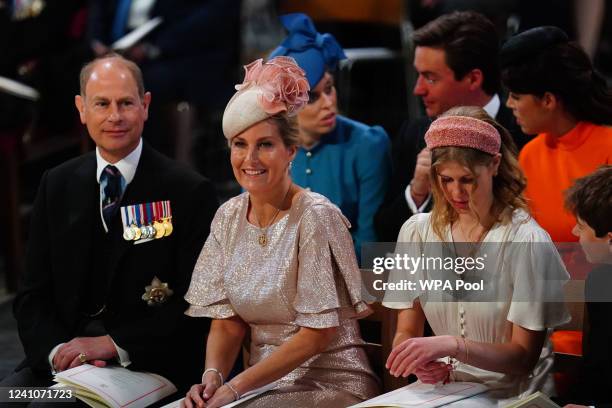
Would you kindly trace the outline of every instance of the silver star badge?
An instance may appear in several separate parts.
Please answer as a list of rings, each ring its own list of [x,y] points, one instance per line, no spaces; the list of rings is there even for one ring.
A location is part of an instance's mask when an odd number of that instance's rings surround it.
[[[148,306],[154,306],[159,305],[167,301],[168,298],[173,295],[173,290],[168,287],[168,283],[162,282],[156,277],[154,277],[150,285],[145,287],[145,292],[142,296],[142,300],[146,301]]]

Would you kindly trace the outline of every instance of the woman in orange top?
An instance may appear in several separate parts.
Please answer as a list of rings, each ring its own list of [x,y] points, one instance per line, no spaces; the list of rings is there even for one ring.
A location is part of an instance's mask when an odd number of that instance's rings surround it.
[[[533,216],[542,227],[547,230],[554,242],[573,242],[577,239],[570,233],[576,222],[574,216],[563,208],[563,192],[573,184],[574,180],[589,174],[603,164],[612,163],[612,128],[606,126],[612,123],[612,93],[601,75],[595,72],[587,55],[578,45],[570,41],[563,31],[555,27],[538,27],[513,36],[501,49],[502,80],[510,92],[507,105],[512,110],[524,134],[538,135],[520,150],[519,163],[527,178],[526,196]]]

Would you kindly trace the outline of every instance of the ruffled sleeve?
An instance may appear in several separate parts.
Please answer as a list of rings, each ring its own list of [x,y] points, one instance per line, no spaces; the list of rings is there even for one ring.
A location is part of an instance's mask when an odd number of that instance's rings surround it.
[[[539,331],[559,326],[568,322],[571,318],[565,306],[563,286],[569,279],[569,275],[558,252],[552,242],[549,235],[532,221],[528,226],[533,227],[521,241],[512,243],[513,251],[509,259],[513,284],[512,300],[507,316],[507,320],[527,329]]]
[[[227,297],[224,284],[225,254],[222,245],[223,239],[224,213],[226,209],[222,206],[216,214],[211,226],[211,232],[206,241],[196,263],[189,288],[184,298],[190,305],[184,314],[194,317],[206,317],[218,319],[224,319],[237,315]]]
[[[422,230],[429,221],[429,213],[425,213],[413,215],[405,222],[400,230],[397,240],[396,249],[393,255],[407,256],[415,259],[421,257],[423,240],[424,235]],[[386,290],[383,300],[383,306],[393,309],[409,309],[413,307],[413,303],[421,294],[419,286],[415,284],[415,289],[410,291],[406,290]],[[387,282],[396,284],[407,281],[418,282],[419,279],[423,279],[423,271],[419,269],[413,274],[404,269],[391,269]]]
[[[352,240],[348,230],[350,225],[339,209],[325,200],[306,209],[302,217],[299,228],[298,269],[296,296],[293,301],[293,307],[296,312],[295,325],[314,328],[338,327],[342,320],[349,318],[360,318],[372,313],[361,297],[361,278],[354,251]]]

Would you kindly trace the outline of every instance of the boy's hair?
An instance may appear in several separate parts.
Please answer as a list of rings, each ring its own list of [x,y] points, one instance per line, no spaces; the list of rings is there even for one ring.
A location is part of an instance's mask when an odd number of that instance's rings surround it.
[[[573,186],[566,191],[565,205],[568,210],[585,222],[595,231],[596,237],[600,238],[604,237],[607,233],[612,232],[612,165],[604,165],[594,172],[582,178],[576,180]]]

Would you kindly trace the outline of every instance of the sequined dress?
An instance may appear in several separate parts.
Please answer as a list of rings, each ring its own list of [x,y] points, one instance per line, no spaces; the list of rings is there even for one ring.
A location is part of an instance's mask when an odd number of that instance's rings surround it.
[[[240,405],[240,407],[344,407],[375,396],[380,392],[378,380],[370,369],[356,319],[369,313],[369,308],[361,299],[361,281],[348,228],[348,222],[337,208],[321,195],[304,191],[295,196],[290,211],[267,230],[268,244],[262,247],[257,243],[261,230],[247,221],[248,193],[244,193],[228,201],[219,209],[211,226],[211,232],[196,264],[191,283],[185,298],[190,304],[186,314],[197,317],[226,318],[237,315],[250,326],[251,334],[249,365],[254,365],[265,358],[284,342],[289,340],[301,327],[320,328],[338,327],[337,335],[326,351],[313,357],[281,379],[273,390]]]

